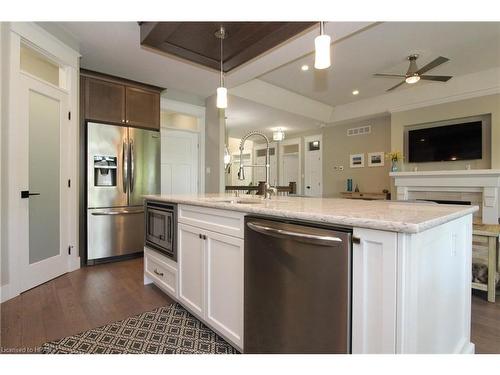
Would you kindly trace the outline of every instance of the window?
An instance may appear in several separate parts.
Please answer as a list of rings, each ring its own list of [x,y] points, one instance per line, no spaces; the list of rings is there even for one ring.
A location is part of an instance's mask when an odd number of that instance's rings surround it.
[[[58,64],[52,61],[44,55],[24,44],[21,44],[20,57],[20,66],[21,70],[37,78],[47,82],[55,86],[60,87],[60,68]]]

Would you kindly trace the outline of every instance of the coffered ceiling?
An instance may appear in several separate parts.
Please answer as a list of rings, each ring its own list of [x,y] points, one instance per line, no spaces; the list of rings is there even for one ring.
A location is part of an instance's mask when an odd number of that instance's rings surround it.
[[[398,82],[392,79],[374,78],[372,73],[401,73],[406,71],[408,64],[405,57],[413,52],[421,55],[417,63],[421,66],[438,56],[446,56],[450,61],[438,67],[431,73],[455,76],[448,83],[432,82],[419,82],[415,86],[405,85],[394,91],[396,96],[416,86],[436,88],[446,85],[452,85],[456,77],[500,66],[500,22],[389,22],[379,23],[345,22],[330,22],[325,26],[334,41],[332,67],[325,71],[313,70],[314,37],[319,33],[314,27],[228,73],[226,79],[227,87],[233,88],[256,79],[333,107],[383,95],[386,89]],[[187,61],[169,54],[156,52],[140,47],[140,28],[137,22],[66,22],[58,24],[65,32],[69,33],[79,42],[82,67],[189,93],[204,98],[214,94],[218,83],[217,71]],[[309,65],[309,71],[301,71],[301,65]],[[358,96],[351,95],[354,89],[360,90]],[[491,81],[499,81],[500,77],[492,76]]]
[[[223,44],[223,69],[226,73],[275,47],[316,24],[315,22],[140,22],[141,45],[155,49],[216,70],[220,70],[220,41],[215,34],[223,26],[225,33]]]

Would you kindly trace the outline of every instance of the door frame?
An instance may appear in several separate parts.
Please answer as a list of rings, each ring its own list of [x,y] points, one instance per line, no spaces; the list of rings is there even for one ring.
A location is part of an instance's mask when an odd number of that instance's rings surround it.
[[[205,107],[170,99],[163,97],[161,97],[160,111],[165,110],[188,115],[197,118],[197,124],[198,142],[199,146],[198,151],[198,193],[200,194],[205,192]],[[172,130],[181,130],[174,127],[162,126],[160,122],[160,130],[162,128]],[[183,129],[182,130],[188,132],[191,130]]]
[[[9,52],[8,65],[8,88],[9,102],[7,110],[7,122],[4,127],[6,138],[6,161],[3,173],[9,177],[6,187],[7,204],[1,209],[6,211],[9,219],[5,224],[6,230],[5,234],[7,249],[7,259],[2,259],[2,263],[7,262],[8,280],[1,288],[0,298],[2,302],[19,295],[22,290],[23,265],[19,258],[18,250],[19,238],[26,236],[20,225],[22,221],[22,203],[19,195],[20,190],[24,190],[22,174],[14,165],[18,155],[18,145],[24,141],[18,129],[18,125],[24,116],[18,104],[21,97],[21,74],[20,65],[20,51],[21,43],[25,43],[59,64],[63,73],[61,77],[62,88],[57,88],[68,94],[68,109],[71,113],[71,119],[67,121],[68,130],[68,150],[78,150],[79,138],[79,133],[77,121],[79,117],[78,88],[79,54],[33,22],[9,23],[8,47]],[[78,243],[78,195],[79,177],[78,154],[69,152],[67,156],[68,173],[64,178],[71,179],[71,184],[67,196],[67,236],[68,244],[71,248],[71,253],[68,257],[67,270],[72,271],[80,267]]]
[[[307,183],[307,174],[308,168],[307,157],[308,149],[307,145],[309,141],[320,140],[320,152],[321,156],[320,175],[320,193],[319,197],[323,197],[323,186],[324,188],[323,181],[323,148],[324,146],[321,133],[313,135],[304,137],[304,195],[306,195],[305,187]]]
[[[279,142],[279,161],[278,159],[279,164],[278,171],[279,169],[278,183],[281,185],[285,184],[282,179],[283,179],[284,168],[283,166],[284,158],[283,147],[288,145],[297,144],[298,146],[298,158],[299,156],[298,165],[298,175],[299,177],[297,183],[297,194],[303,194],[303,172],[302,163],[303,157],[302,144],[302,140],[299,136],[298,138],[286,139],[283,141]]]
[[[272,140],[269,144],[269,149],[274,148],[275,152],[275,153],[272,157],[270,154],[270,159],[274,156],[276,164],[276,171],[275,169],[276,177],[276,185],[280,185],[279,170],[279,157],[278,159],[279,151],[279,142],[273,141]],[[257,151],[262,150],[267,148],[266,144],[260,143],[254,143],[253,150],[253,155],[252,155],[254,164],[255,163],[257,163]],[[272,180],[268,182],[273,186],[274,182]],[[254,182],[258,184],[258,181],[254,181]],[[271,173],[270,171],[270,175],[271,177]]]

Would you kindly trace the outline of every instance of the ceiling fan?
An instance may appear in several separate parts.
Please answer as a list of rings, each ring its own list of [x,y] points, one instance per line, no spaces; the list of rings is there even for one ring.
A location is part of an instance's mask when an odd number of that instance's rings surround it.
[[[424,75],[422,74],[450,60],[449,59],[441,56],[432,61],[423,67],[418,69],[416,61],[419,56],[418,54],[413,54],[407,57],[409,61],[409,67],[406,74],[402,75],[392,74],[374,74],[374,76],[383,77],[398,77],[405,78],[401,82],[385,91],[390,91],[395,89],[405,83],[412,84],[417,83],[420,79],[425,80],[435,81],[446,82],[452,78],[452,76]]]

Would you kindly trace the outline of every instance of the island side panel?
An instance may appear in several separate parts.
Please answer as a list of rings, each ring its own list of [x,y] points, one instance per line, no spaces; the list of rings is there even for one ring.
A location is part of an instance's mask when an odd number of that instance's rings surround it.
[[[471,320],[471,263],[472,241],[472,215],[468,215],[417,234],[398,234],[397,339],[397,353],[474,353],[474,345],[470,342]]]
[[[384,231],[359,228],[354,228],[352,237],[360,239],[359,243],[353,243],[352,314],[352,354],[359,354],[378,353],[391,354],[396,353],[396,332],[397,258],[397,233]]]

